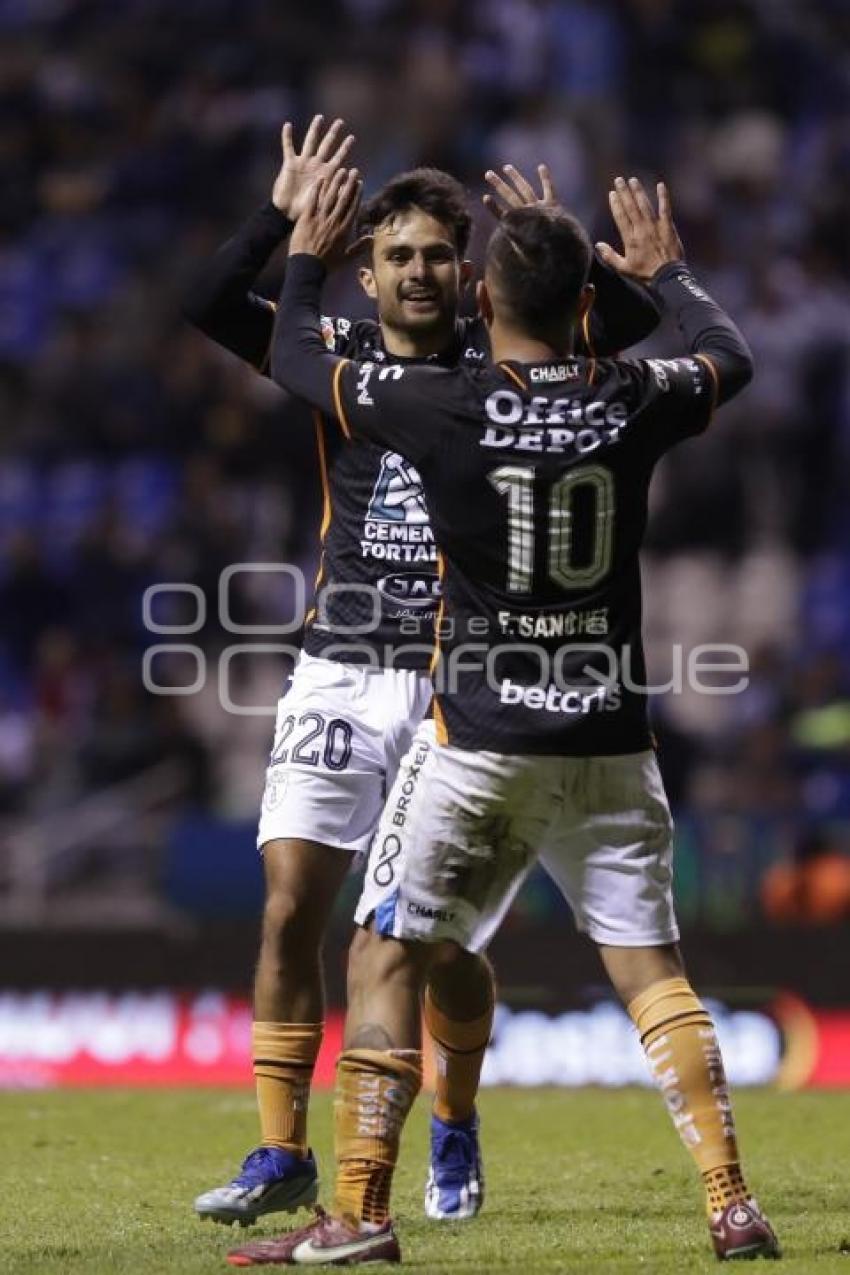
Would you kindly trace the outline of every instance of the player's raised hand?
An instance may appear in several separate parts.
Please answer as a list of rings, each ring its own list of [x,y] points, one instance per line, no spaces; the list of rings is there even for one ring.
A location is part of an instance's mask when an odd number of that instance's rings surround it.
[[[684,250],[672,219],[670,200],[666,185],[662,181],[657,184],[658,210],[656,214],[640,181],[632,176],[628,181],[618,176],[609,195],[609,202],[615,223],[622,239],[623,250],[620,254],[605,242],[596,243],[596,249],[602,260],[623,274],[646,284],[664,264],[683,260]]]
[[[548,167],[544,164],[538,164],[537,169],[541,184],[541,194],[537,193],[527,178],[512,165],[503,165],[502,171],[506,177],[501,176],[494,170],[485,171],[485,180],[492,190],[481,197],[486,208],[499,220],[510,210],[527,206],[540,206],[553,207],[560,206],[560,201],[555,191]]]
[[[363,183],[357,169],[339,169],[330,176],[321,178],[312,185],[306,195],[303,208],[297,220],[290,240],[289,254],[308,253],[322,259],[329,270],[345,258],[350,232],[358,210]]]
[[[306,199],[311,188],[319,179],[330,177],[341,168],[355,141],[354,135],[347,132],[344,120],[338,119],[324,132],[324,116],[315,114],[309,126],[300,152],[295,149],[292,124],[288,121],[283,124],[281,135],[282,151],[282,163],[273,187],[272,202],[286,216],[296,222],[304,208]]]

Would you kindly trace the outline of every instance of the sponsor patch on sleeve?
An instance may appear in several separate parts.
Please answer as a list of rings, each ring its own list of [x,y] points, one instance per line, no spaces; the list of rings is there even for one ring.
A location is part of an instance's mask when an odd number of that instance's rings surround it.
[[[322,337],[327,348],[330,352],[335,352],[336,346],[336,332],[334,322],[332,318],[326,316],[322,316],[320,322]]]

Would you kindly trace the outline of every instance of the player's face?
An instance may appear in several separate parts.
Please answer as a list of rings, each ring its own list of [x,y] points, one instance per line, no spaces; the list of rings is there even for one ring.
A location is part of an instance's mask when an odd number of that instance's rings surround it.
[[[450,229],[423,211],[414,208],[390,218],[374,232],[371,267],[361,268],[360,281],[367,294],[377,302],[380,321],[384,327],[404,334],[408,341],[422,340],[430,346],[435,334],[444,334],[447,340],[456,319],[460,295],[469,275],[469,263],[461,261]]]

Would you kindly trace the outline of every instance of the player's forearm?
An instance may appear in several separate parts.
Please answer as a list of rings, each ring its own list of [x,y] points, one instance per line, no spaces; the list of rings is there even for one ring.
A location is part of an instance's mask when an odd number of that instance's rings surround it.
[[[717,375],[718,403],[727,401],[747,385],[753,376],[753,360],[748,344],[737,326],[721,307],[712,299],[684,263],[675,262],[664,266],[653,278],[651,287],[665,309],[675,318],[692,354],[705,355],[711,362]]]
[[[275,381],[293,394],[304,399],[328,414],[335,414],[332,386],[334,373],[341,360],[328,352],[321,333],[320,314],[321,293],[327,270],[319,258],[303,252],[289,257],[286,275],[280,298],[271,349],[271,375]]]
[[[654,331],[660,320],[660,311],[651,293],[644,287],[630,280],[606,264],[594,252],[588,281],[595,287],[595,299],[590,318],[590,352],[600,357],[612,356],[642,341]]]
[[[221,345],[258,366],[262,366],[267,358],[274,322],[274,308],[250,290],[275,250],[290,233],[293,224],[269,202],[251,216],[230,240],[226,242],[203,268],[184,299],[183,314],[190,322]]]

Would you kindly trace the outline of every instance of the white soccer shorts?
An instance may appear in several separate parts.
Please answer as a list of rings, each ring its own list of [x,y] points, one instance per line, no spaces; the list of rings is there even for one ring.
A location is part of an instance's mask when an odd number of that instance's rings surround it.
[[[361,926],[373,919],[378,933],[431,943],[450,938],[469,950],[481,951],[493,936],[538,856],[569,902],[579,928],[597,943],[618,946],[659,946],[679,939],[672,896],[672,820],[654,753],[579,758],[516,756],[460,749],[435,743],[434,721],[423,721],[396,777],[373,843],[355,919]]]
[[[258,833],[258,846],[279,838],[307,839],[355,853],[367,853],[386,797],[415,731],[430,703],[433,689],[427,674],[330,661],[301,653],[289,686],[278,705],[274,744],[267,772]]]

